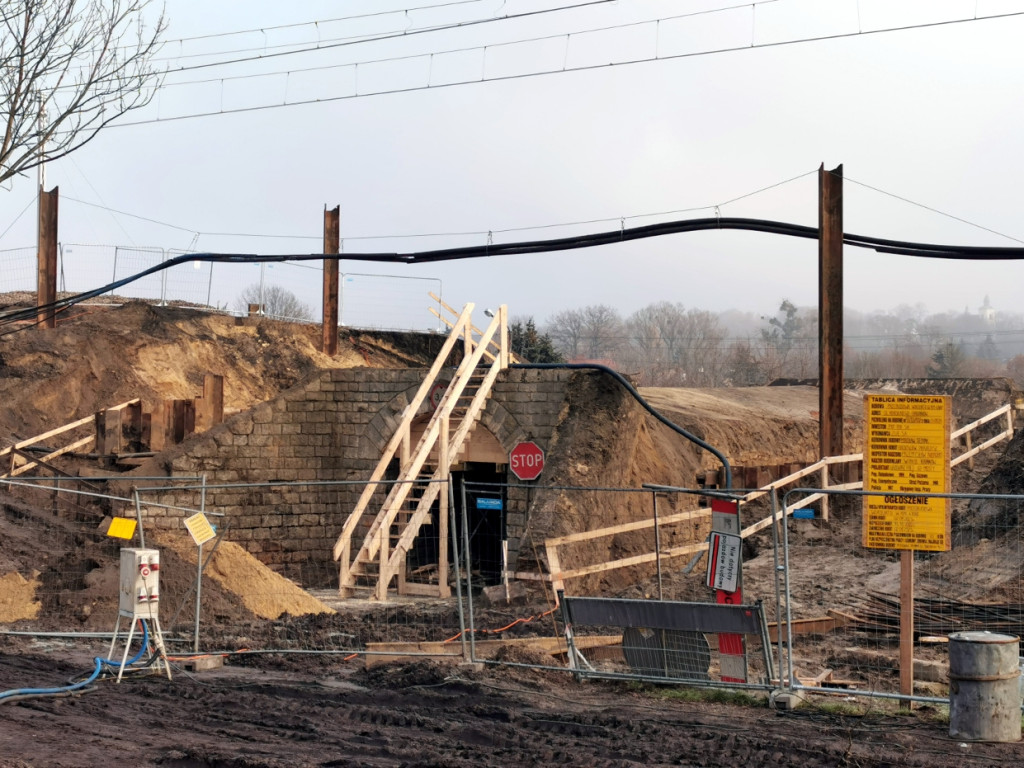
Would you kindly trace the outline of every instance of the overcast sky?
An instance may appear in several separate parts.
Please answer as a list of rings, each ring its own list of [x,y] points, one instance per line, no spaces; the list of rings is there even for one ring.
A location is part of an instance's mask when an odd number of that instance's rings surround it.
[[[554,237],[703,215],[748,216],[816,226],[817,167],[845,169],[845,230],[863,235],[971,245],[1021,245],[1024,105],[1024,15],[973,21],[974,17],[1024,13],[1024,1],[777,0],[699,15],[684,14],[736,5],[728,0],[641,0],[595,3],[578,0],[397,0],[300,2],[167,0],[168,29],[160,63],[172,70],[150,107],[127,115],[74,155],[47,167],[47,187],[61,186],[60,239],[65,244],[134,246],[223,252],[310,253],[321,249],[323,208],[340,205],[344,250],[385,252],[487,243]],[[691,307],[773,313],[784,297],[804,307],[817,304],[816,242],[717,230],[581,251],[406,267],[341,262],[344,273],[386,273],[437,280],[449,304],[508,305],[512,314],[545,320],[559,310],[604,302],[626,314],[653,301],[669,300]],[[997,310],[1018,311],[1024,264],[925,261],[846,248],[846,306],[866,312],[922,303],[931,311],[979,307],[987,294]],[[0,192],[0,250],[34,245],[36,223],[30,205],[37,188],[34,173]],[[430,324],[426,280],[375,284],[370,298],[408,323]],[[277,265],[264,278],[290,289],[319,311],[321,284],[318,270]],[[215,269],[212,300],[232,305],[241,288],[261,278],[258,266]],[[65,251],[65,271],[86,270],[95,286],[110,281],[109,265],[86,247]],[[332,45],[355,35],[392,35],[391,39],[355,45]],[[496,18],[500,20],[422,34],[425,27]],[[232,59],[250,59],[227,66],[173,70]],[[266,57],[319,43],[319,52]],[[163,222],[174,228],[119,215],[95,205]],[[557,6],[562,11],[502,19]],[[415,7],[422,9],[388,15],[380,11]]]

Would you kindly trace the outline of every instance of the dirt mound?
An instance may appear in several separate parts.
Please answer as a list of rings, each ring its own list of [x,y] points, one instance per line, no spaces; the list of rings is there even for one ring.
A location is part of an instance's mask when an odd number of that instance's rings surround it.
[[[4,337],[0,352],[0,441],[27,437],[138,396],[149,409],[157,400],[194,398],[201,390],[204,373],[224,375],[224,402],[227,413],[246,409],[271,397],[327,367],[408,367],[418,358],[415,343],[406,353],[400,336],[376,345],[367,334],[344,334],[335,358],[319,353],[320,326],[280,322],[261,318],[240,318],[181,307],[161,307],[133,301],[116,308],[83,307],[81,312],[52,330],[30,328]]]
[[[25,579],[19,572],[12,572],[0,577],[0,623],[7,623],[25,619],[33,619],[37,617],[42,604],[36,599],[36,590],[40,584],[38,580],[38,572],[33,572],[31,580]]]
[[[237,596],[248,611],[260,618],[277,619],[283,615],[299,616],[307,614],[334,613],[331,609],[292,582],[268,568],[233,541],[220,541],[204,571],[204,585],[208,577],[219,584],[224,591]],[[194,573],[198,550],[189,536],[160,531],[152,536],[155,544],[164,551],[173,550],[184,563],[191,564]],[[215,542],[206,545],[205,558]]]

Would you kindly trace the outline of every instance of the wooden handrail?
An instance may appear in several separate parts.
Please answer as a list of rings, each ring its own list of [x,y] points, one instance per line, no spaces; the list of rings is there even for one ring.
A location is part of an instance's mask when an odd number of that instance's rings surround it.
[[[656,521],[649,519],[546,539],[544,543],[550,574],[516,574],[516,576],[551,582],[555,590],[564,587],[563,580],[653,562],[659,555],[654,552],[567,570],[560,568],[559,546],[654,527]],[[782,478],[776,480],[746,494],[739,503],[743,505],[833,465],[863,462],[863,452],[840,456],[826,457]],[[1013,435],[1012,418],[1012,405],[1004,406],[951,433],[951,442],[987,423],[1004,415],[1008,418],[1008,428],[983,443],[952,459],[949,466],[955,466],[982,451]],[[819,492],[807,495],[741,530],[741,536],[745,538],[765,529],[785,515],[818,501],[826,501],[827,494]],[[658,525],[667,525],[710,516],[710,509],[702,509],[680,513],[658,519]],[[695,553],[706,547],[706,543],[678,547],[662,552],[660,557],[666,559]],[[826,488],[838,490],[855,490],[863,487],[862,480],[838,484],[822,484]]]
[[[467,304],[454,329],[447,339],[417,392],[407,407],[401,424],[385,448],[381,460],[371,475],[367,485],[346,521],[333,549],[334,560],[341,560],[343,553],[347,553],[351,538],[369,502],[377,488],[377,483],[383,478],[388,465],[402,445],[404,437],[419,409],[431,390],[447,358],[453,350],[461,332],[469,322],[474,305]]]

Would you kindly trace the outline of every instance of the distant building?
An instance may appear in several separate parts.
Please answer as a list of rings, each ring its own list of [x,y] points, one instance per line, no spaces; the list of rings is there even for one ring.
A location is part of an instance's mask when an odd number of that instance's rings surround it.
[[[988,324],[993,324],[995,321],[995,317],[996,313],[995,309],[991,306],[989,296],[986,294],[983,304],[980,309],[979,313],[984,322]]]

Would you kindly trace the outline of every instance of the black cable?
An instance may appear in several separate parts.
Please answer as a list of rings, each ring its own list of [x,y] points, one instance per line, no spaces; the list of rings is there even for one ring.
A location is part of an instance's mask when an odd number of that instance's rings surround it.
[[[265,263],[337,260],[415,264],[474,258],[534,254],[579,249],[673,234],[720,229],[750,231],[818,240],[818,228],[770,220],[729,217],[713,217],[672,221],[571,237],[497,244],[490,244],[404,253],[290,254],[276,255],[205,253],[179,255],[138,273],[91,290],[36,307],[13,311],[0,316],[0,324],[36,319],[40,313],[60,310],[113,291],[151,274],[189,262],[230,263]],[[1024,260],[1024,247],[980,247],[919,243],[845,233],[844,244],[888,254],[930,258],[973,260]]]
[[[725,488],[729,490],[732,486],[732,474],[731,467],[725,455],[705,441],[671,421],[651,406],[622,374],[605,365],[593,363],[551,363],[543,364],[521,363],[509,365],[513,369],[528,369],[551,370],[563,369],[572,370],[594,370],[607,374],[613,378],[646,410],[660,422],[690,441],[714,455],[721,463],[725,471]]]

